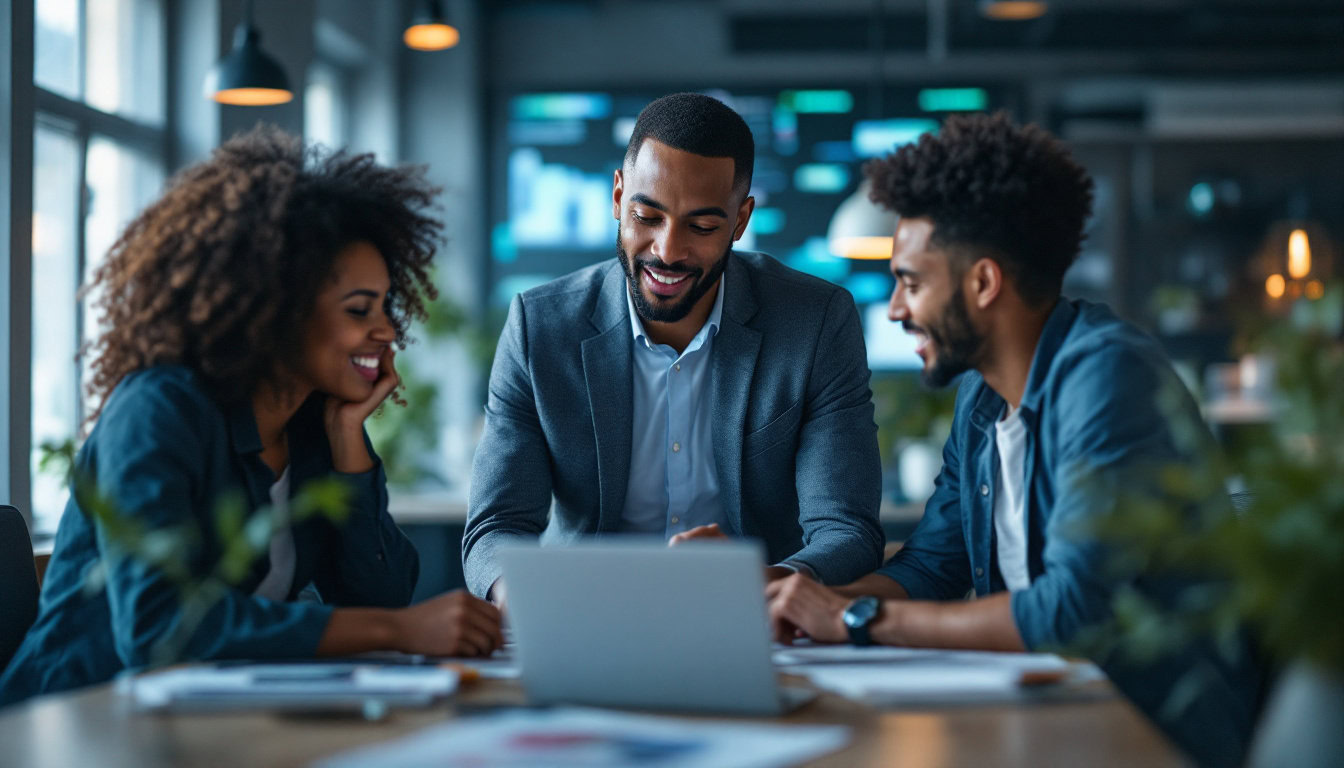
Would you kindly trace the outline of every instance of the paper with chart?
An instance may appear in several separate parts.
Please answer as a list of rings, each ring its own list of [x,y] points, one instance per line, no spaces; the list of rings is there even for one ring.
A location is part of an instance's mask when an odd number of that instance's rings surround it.
[[[694,720],[582,708],[561,708],[541,710],[512,710],[493,715],[456,719],[395,741],[351,751],[317,763],[317,768],[359,768],[394,765],[404,768],[532,768],[539,766],[586,768],[656,766],[660,768],[768,768],[796,765],[842,748],[850,739],[847,726],[776,725],[739,721],[731,722]]]

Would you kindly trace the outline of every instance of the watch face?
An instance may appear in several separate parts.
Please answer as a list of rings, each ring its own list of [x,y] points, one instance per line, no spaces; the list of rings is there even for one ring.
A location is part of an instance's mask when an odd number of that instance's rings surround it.
[[[873,619],[877,612],[879,603],[876,597],[866,596],[857,599],[850,604],[843,616],[843,621],[847,627],[864,627]]]

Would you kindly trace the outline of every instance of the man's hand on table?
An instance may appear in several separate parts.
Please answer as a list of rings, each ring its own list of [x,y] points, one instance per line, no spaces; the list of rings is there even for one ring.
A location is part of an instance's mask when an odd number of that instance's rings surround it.
[[[496,607],[502,617],[506,612],[507,592],[505,584],[502,577],[496,580],[487,592],[487,601]]]
[[[844,612],[851,600],[799,573],[794,573],[766,584],[766,595],[770,620],[774,637],[777,642],[790,643],[801,634],[818,642],[833,643],[847,642],[849,638],[843,619]]]
[[[730,537],[722,531],[719,524],[711,524],[698,526],[672,536],[667,543],[670,548],[686,542],[694,540],[728,540]],[[764,577],[767,584],[802,572],[790,567],[781,565],[774,565],[765,567]]]
[[[673,547],[691,540],[726,540],[730,538],[723,532],[718,524],[714,523],[707,525],[698,526],[676,534],[669,539],[668,546]]]

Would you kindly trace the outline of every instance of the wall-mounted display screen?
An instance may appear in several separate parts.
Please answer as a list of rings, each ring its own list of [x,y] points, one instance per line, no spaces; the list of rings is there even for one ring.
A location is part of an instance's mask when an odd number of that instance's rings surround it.
[[[829,253],[825,236],[833,212],[860,183],[862,163],[938,129],[941,118],[951,111],[972,111],[1013,106],[1005,93],[978,87],[885,89],[880,95],[867,86],[849,88],[704,90],[741,113],[753,132],[757,150],[752,190],[757,206],[738,248],[764,251],[795,268],[840,284],[853,293],[865,325],[871,365],[875,370],[919,368],[921,364],[912,347],[884,316],[891,285],[886,263],[844,260]],[[515,294],[615,254],[616,226],[611,210],[612,174],[619,166],[637,115],[659,92],[587,91],[503,94],[494,102],[492,162],[491,255],[488,273],[489,305],[503,308]]]

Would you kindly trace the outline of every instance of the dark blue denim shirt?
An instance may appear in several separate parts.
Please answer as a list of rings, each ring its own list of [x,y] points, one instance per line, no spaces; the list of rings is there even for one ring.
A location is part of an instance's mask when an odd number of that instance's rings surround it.
[[[1155,340],[1115,316],[1103,305],[1061,299],[1048,317],[1034,355],[1019,412],[1026,427],[1025,450],[1027,556],[1031,587],[1011,594],[1011,607],[1019,634],[1028,649],[1077,648],[1080,631],[1111,618],[1111,600],[1117,588],[1127,583],[1157,602],[1169,605],[1180,582],[1135,574],[1117,576],[1109,549],[1087,533],[1088,523],[1111,509],[1113,498],[1096,490],[1140,481],[1158,463],[1196,458],[1182,455],[1158,395],[1179,391],[1181,416],[1202,427],[1199,412]],[[951,433],[943,450],[943,465],[924,516],[904,547],[878,571],[900,583],[914,600],[953,600],[969,593],[984,596],[1005,590],[997,562],[993,513],[999,467],[994,427],[1005,411],[1005,401],[973,370],[960,383]],[[1210,644],[1198,643],[1157,663],[1135,666],[1116,659],[1097,659],[1116,685],[1150,715],[1158,715],[1183,673],[1197,666],[1204,683],[1197,698],[1177,718],[1159,717],[1159,724],[1201,764],[1236,765],[1244,753],[1259,705],[1262,676],[1249,648],[1233,663],[1214,652]]]
[[[190,569],[200,576],[211,572],[221,553],[213,518],[216,501],[232,492],[244,499],[248,514],[269,503],[275,475],[259,458],[262,447],[249,401],[228,408],[217,404],[190,369],[162,365],[130,375],[117,386],[76,460],[76,472],[94,481],[101,494],[115,502],[119,514],[150,530],[186,524],[200,533],[200,543],[189,552]],[[321,416],[322,399],[313,396],[287,425],[292,494],[311,480],[334,475],[345,479],[351,491],[351,511],[343,526],[316,517],[294,525],[295,569],[290,601],[311,582],[323,602],[277,602],[251,595],[269,569],[269,558],[263,555],[243,582],[231,589],[206,614],[179,654],[185,659],[294,658],[313,655],[335,605],[402,607],[409,602],[418,576],[418,554],[388,515],[385,476],[380,462],[363,474],[335,474]],[[181,617],[177,588],[161,572],[131,558],[110,558],[105,590],[89,593],[85,574],[108,551],[107,531],[92,521],[72,498],[60,523],[42,591],[39,616],[0,680],[0,705],[38,694],[71,689],[109,680],[121,670],[148,665],[156,643],[172,630]]]

